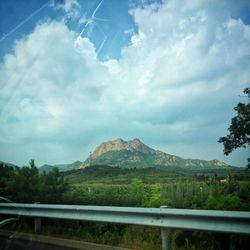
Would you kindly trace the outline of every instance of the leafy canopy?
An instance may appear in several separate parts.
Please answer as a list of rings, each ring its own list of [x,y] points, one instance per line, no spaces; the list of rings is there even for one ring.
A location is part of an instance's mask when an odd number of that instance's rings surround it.
[[[245,95],[243,98],[247,98],[249,102],[245,103],[238,103],[238,105],[233,109],[237,112],[236,116],[232,118],[230,127],[228,129],[229,133],[227,136],[221,137],[220,137],[218,142],[223,143],[224,147],[224,154],[226,155],[230,154],[233,150],[241,147],[245,148],[250,145],[250,92],[250,88],[247,88],[243,91]],[[250,158],[248,158],[248,166],[246,167],[250,168]]]

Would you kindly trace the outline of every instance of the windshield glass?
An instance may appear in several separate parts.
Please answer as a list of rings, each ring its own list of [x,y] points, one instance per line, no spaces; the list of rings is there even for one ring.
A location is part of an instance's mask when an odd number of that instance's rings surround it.
[[[34,158],[39,166],[46,164],[69,163],[78,160],[84,160],[95,147],[102,142],[122,138],[126,140],[138,138],[147,144],[159,150],[186,158],[210,160],[214,159],[223,160],[230,165],[245,166],[248,152],[239,150],[226,158],[223,154],[222,146],[217,143],[219,137],[225,135],[229,122],[234,113],[233,108],[237,102],[242,101],[239,96],[249,84],[249,1],[221,1],[211,4],[207,2],[191,1],[185,4],[180,1],[135,1],[129,0],[117,1],[113,0],[93,1],[80,0],[50,1],[7,0],[1,2],[0,42],[1,108],[0,112],[1,160],[24,166],[29,160]]]
[[[249,150],[250,90],[250,2],[243,0],[200,1],[156,0],[1,0],[0,6],[0,203],[59,204],[158,208],[163,205],[168,207],[185,209],[250,210],[249,185],[249,171],[245,171],[247,165],[250,170]],[[138,231],[138,235],[149,235],[146,249],[157,249],[160,245],[160,229],[148,231],[142,227],[131,227],[81,222],[68,223],[45,219],[43,233],[54,236],[63,228],[62,234],[83,236],[87,240],[132,248],[137,246],[132,236]],[[23,217],[3,215],[0,226],[8,224],[6,230],[28,232],[33,230],[34,217],[23,221]],[[187,236],[177,232],[175,244],[181,247],[194,245],[198,249],[203,247],[183,240]],[[204,242],[209,243],[207,235],[202,235]],[[89,227],[88,234],[83,231]]]

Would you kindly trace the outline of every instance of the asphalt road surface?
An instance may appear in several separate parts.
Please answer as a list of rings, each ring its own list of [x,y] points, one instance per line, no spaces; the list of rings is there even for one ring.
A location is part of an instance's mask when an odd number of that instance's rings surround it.
[[[75,250],[75,248],[71,248],[53,245],[48,244],[40,242],[31,241],[22,239],[9,239],[3,236],[0,236],[0,250],[45,250],[43,249],[50,250]]]
[[[14,233],[9,231],[0,231],[0,250],[57,250],[130,250],[128,249],[104,245],[92,243],[73,240],[58,238],[48,236],[28,234],[26,233],[17,233],[19,232]]]

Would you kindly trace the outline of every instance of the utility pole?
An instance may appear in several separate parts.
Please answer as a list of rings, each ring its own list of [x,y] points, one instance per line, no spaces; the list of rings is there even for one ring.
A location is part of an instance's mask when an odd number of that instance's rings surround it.
[[[89,166],[91,166],[92,162],[92,152],[90,150],[89,162]]]

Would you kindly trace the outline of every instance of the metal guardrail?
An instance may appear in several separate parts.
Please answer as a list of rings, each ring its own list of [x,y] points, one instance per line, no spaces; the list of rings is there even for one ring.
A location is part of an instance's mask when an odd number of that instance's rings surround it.
[[[162,228],[162,238],[168,239],[170,237],[167,236],[169,229],[198,230],[231,233],[250,234],[250,212],[227,211],[207,210],[180,209],[166,208],[148,208],[126,207],[93,206],[65,205],[26,204],[15,203],[0,203],[0,214],[24,216],[39,218],[51,218],[77,220],[129,224],[156,227]],[[167,249],[168,245],[163,242],[163,249]]]

